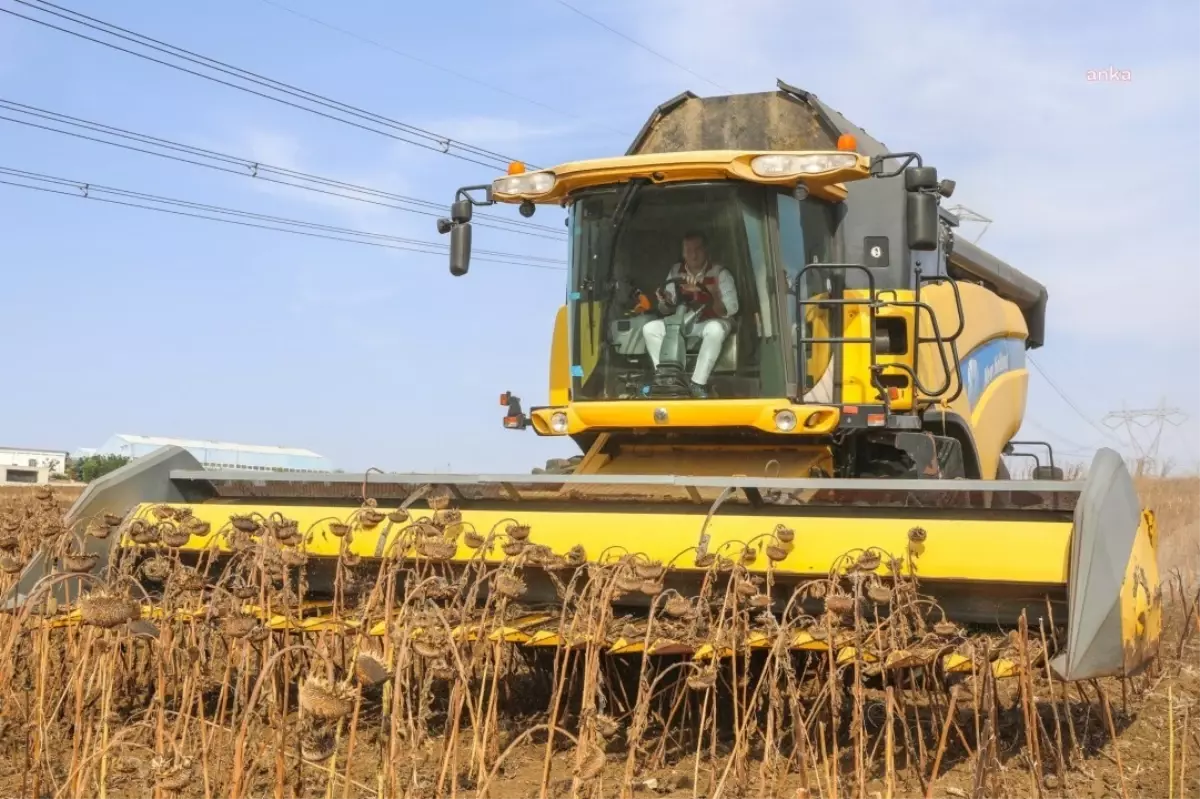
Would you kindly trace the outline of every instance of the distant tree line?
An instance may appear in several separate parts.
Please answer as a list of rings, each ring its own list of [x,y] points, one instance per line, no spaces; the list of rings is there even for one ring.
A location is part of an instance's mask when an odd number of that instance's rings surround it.
[[[82,457],[77,459],[68,457],[65,466],[67,478],[80,482],[88,483],[128,463],[130,459],[128,456],[112,454],[95,454]]]

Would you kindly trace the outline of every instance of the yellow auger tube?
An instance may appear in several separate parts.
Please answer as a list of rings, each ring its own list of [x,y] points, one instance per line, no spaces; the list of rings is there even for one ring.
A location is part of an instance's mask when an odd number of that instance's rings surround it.
[[[748,569],[766,573],[769,561],[763,548],[774,543],[786,549],[786,557],[770,566],[777,576],[825,576],[845,554],[873,548],[899,560],[901,574],[915,573],[919,579],[1066,586],[1072,524],[1068,521],[1034,521],[1012,522],[914,516],[891,519],[833,516],[743,515],[725,511],[708,522],[709,551],[734,559],[746,544],[757,548],[756,560]],[[505,526],[514,521],[530,527],[529,543],[546,546],[555,554],[565,556],[575,547],[582,547],[589,562],[613,562],[626,553],[639,553],[679,571],[704,571],[695,565],[695,551],[706,512],[608,512],[536,510],[515,507],[510,510],[465,510],[446,533],[456,537],[457,549],[448,562],[466,562],[481,555],[464,542],[462,533],[471,528],[486,538],[495,530],[491,545],[481,551],[485,562],[504,561]],[[356,508],[338,507],[220,504],[188,506],[192,517],[208,524],[209,533],[191,538],[181,551],[230,550],[231,516],[265,519],[276,512],[295,522],[305,541],[298,546],[311,558],[336,558],[346,543],[349,552],[364,558],[393,557],[420,558],[412,546],[396,551],[415,522],[395,523],[385,520],[368,530],[354,522]],[[795,530],[792,543],[777,542],[772,532],[778,524]],[[154,504],[142,504],[132,517],[151,522]],[[329,525],[341,522],[352,528],[345,538],[332,534]],[[886,561],[875,570],[882,575],[890,573]]]

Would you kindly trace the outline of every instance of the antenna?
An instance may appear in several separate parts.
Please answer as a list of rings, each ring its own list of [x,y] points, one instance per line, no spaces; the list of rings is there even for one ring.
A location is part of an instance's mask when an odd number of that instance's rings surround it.
[[[956,215],[960,221],[965,221],[982,223],[983,227],[976,237],[971,242],[976,245],[982,237],[993,220],[963,205],[959,204],[945,210]]]

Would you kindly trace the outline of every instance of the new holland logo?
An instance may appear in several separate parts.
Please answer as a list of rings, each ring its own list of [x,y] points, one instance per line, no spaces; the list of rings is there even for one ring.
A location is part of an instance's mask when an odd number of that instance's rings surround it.
[[[1008,371],[1010,367],[1008,350],[1003,348],[994,358],[991,364],[984,370],[983,379],[983,383],[985,386],[989,384],[998,376]]]
[[[965,378],[968,400],[972,406],[976,403],[983,391],[999,376],[1011,370],[1010,352],[1007,346],[1000,345],[998,348],[990,347],[967,360],[965,367],[966,374]]]

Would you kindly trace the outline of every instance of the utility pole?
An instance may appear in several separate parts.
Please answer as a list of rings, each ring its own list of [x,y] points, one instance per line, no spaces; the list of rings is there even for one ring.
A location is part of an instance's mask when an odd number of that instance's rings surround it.
[[[1188,415],[1181,409],[1166,406],[1165,398],[1160,400],[1158,407],[1146,409],[1124,409],[1108,413],[1102,420],[1106,427],[1114,430],[1123,429],[1129,445],[1137,456],[1139,473],[1144,473],[1146,469],[1157,465],[1158,453],[1163,431],[1167,425],[1178,427],[1188,419]],[[1139,438],[1138,430],[1146,431]]]

